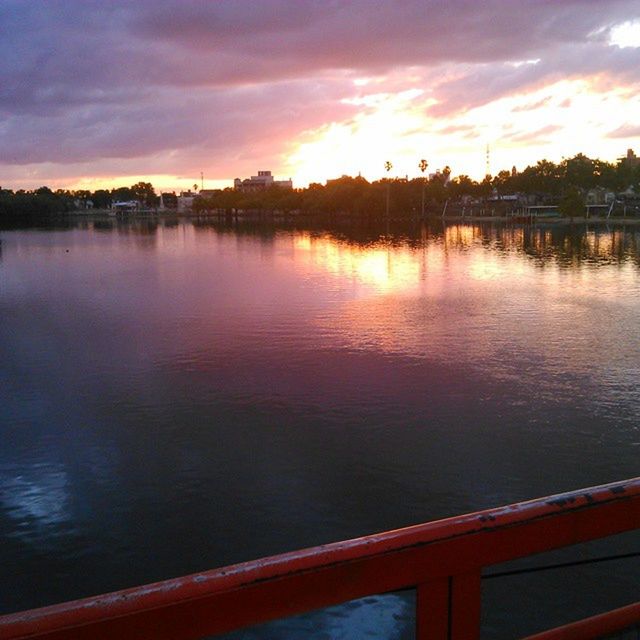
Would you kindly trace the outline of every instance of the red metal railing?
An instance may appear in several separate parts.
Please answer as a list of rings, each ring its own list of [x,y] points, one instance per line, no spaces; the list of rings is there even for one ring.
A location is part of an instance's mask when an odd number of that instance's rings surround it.
[[[215,634],[340,603],[373,594],[413,587],[417,590],[417,637],[421,640],[471,640],[479,636],[481,569],[490,565],[607,536],[640,527],[640,478],[568,493],[267,558],[91,598],[0,617],[0,639],[37,638],[52,640],[91,640],[131,638],[138,640],[187,640]],[[565,638],[585,639],[616,631],[640,621],[640,603],[533,637],[542,640]]]

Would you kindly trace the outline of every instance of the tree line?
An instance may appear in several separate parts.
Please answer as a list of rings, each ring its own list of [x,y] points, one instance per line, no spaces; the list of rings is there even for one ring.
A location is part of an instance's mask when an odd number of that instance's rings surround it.
[[[197,214],[212,211],[272,211],[332,214],[348,214],[356,216],[405,215],[421,210],[423,201],[428,212],[440,210],[445,202],[460,202],[467,198],[481,203],[489,198],[498,199],[509,194],[522,194],[538,197],[541,202],[566,203],[578,214],[588,190],[596,188],[618,193],[631,187],[640,195],[640,162],[626,158],[612,163],[578,154],[558,163],[547,160],[541,160],[519,172],[514,168],[477,181],[466,175],[451,176],[451,169],[447,167],[428,176],[410,179],[388,178],[371,182],[361,177],[344,176],[325,184],[313,183],[302,189],[285,189],[274,187],[249,193],[229,188],[215,191],[196,198],[192,206]],[[131,186],[108,190],[52,190],[45,186],[33,191],[13,191],[0,188],[0,216],[37,216],[67,212],[85,208],[88,202],[96,209],[106,209],[115,201],[137,200],[147,207],[156,207],[160,201],[151,183],[139,182]],[[428,163],[424,160],[418,165],[423,173]]]
[[[537,196],[540,202],[559,204],[567,203],[572,215],[578,211],[587,191],[596,188],[618,193],[632,187],[640,195],[640,163],[630,163],[625,160],[611,163],[579,154],[574,157],[557,163],[541,160],[519,172],[514,168],[510,171],[504,170],[493,176],[487,176],[481,181],[474,180],[467,175],[461,175],[451,178],[451,169],[447,167],[427,177],[386,179],[370,182],[361,177],[345,176],[322,185],[314,182],[304,189],[287,190],[276,187],[248,193],[227,188],[196,199],[193,205],[195,212],[242,210],[247,211],[271,211],[363,215],[383,215],[388,212],[393,215],[404,215],[421,210],[423,201],[428,212],[440,211],[445,201],[458,202],[466,199],[482,203],[491,197],[495,200],[510,194]]]
[[[148,207],[156,207],[160,201],[151,183],[147,182],[139,182],[129,187],[120,187],[109,190],[101,189],[93,191],[87,190],[66,190],[60,189],[53,191],[48,187],[44,186],[34,190],[13,190],[0,188],[0,216],[13,217],[38,217],[57,214],[61,214],[87,208],[107,209],[116,201],[129,201],[136,200]]]

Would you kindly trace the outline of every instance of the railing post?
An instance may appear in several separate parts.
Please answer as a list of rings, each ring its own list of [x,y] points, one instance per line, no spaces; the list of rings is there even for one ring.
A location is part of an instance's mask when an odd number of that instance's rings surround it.
[[[417,585],[416,593],[416,640],[448,640],[449,623],[448,619],[449,611],[449,578],[445,577]]]
[[[479,637],[481,604],[480,579],[480,569],[469,573],[432,580],[417,586],[416,619],[416,640],[474,640]]]

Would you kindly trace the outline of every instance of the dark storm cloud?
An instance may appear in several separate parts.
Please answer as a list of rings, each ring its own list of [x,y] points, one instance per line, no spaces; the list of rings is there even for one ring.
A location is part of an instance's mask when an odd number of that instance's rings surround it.
[[[553,1],[467,0],[399,2],[328,1],[196,2],[141,1],[135,3],[68,0],[33,1],[5,0],[0,5],[0,163],[74,162],[105,157],[138,157],[170,150],[203,147],[219,151],[281,139],[345,116],[353,110],[339,101],[353,94],[352,79],[357,76],[383,74],[406,67],[414,68],[426,95],[439,101],[428,113],[444,116],[563,77],[602,74],[630,83],[640,81],[640,49],[620,49],[606,45],[610,28],[640,14],[636,0],[579,0]],[[538,64],[508,64],[538,58]]]
[[[140,12],[135,18],[136,29],[154,40],[159,39],[199,51],[226,52],[236,56],[238,61],[261,60],[266,66],[285,74],[289,65],[311,72],[323,68],[374,70],[400,65],[424,65],[446,62],[486,62],[533,57],[558,44],[605,40],[608,28],[628,18],[633,6],[633,2],[618,0],[604,3],[593,0],[555,2],[528,0],[515,3],[507,0],[455,0],[422,2],[263,2],[254,4],[216,3],[204,9],[199,2],[183,2],[177,12],[174,3],[156,3],[154,12]]]
[[[181,93],[170,89],[159,90],[145,99],[120,103],[113,101],[85,106],[81,109],[57,110],[46,116],[31,114],[9,117],[0,129],[4,143],[0,147],[0,163],[25,164],[52,160],[63,164],[111,157],[132,158],[160,152],[202,147],[213,153],[244,145],[255,145],[262,139],[287,139],[303,129],[320,126],[331,117],[348,117],[353,111],[353,107],[339,103],[336,96],[308,85],[292,82],[263,87],[248,87],[232,91],[209,92],[200,88]]]

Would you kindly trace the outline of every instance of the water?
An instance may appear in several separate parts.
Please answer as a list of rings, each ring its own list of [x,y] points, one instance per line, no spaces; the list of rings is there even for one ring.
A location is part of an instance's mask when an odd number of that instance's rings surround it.
[[[638,475],[640,444],[640,228],[534,229],[463,225],[438,227],[303,229],[165,221],[128,223],[82,221],[49,228],[0,231],[0,612],[9,612],[117,589],[289,550]],[[492,582],[484,590],[486,637],[510,637],[638,599],[638,561]],[[235,635],[239,638],[359,638],[369,631],[386,638],[410,637],[413,613],[409,595],[374,598]],[[627,536],[615,551],[640,547]]]

